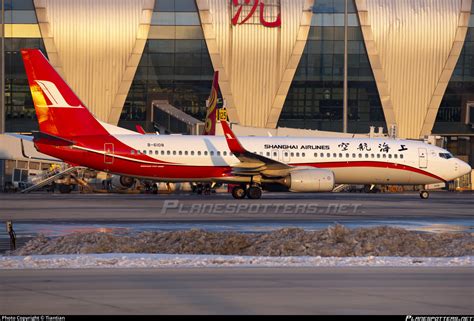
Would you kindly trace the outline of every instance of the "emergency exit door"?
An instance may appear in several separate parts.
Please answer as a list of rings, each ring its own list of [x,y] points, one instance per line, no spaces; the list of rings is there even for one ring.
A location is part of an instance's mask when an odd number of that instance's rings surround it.
[[[427,149],[425,148],[419,148],[419,167],[422,168],[427,168],[428,163],[427,156]]]

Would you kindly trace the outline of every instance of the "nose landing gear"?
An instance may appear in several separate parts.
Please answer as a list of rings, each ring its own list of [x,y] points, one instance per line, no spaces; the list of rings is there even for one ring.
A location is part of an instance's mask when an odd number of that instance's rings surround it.
[[[429,197],[429,192],[425,190],[421,190],[423,191],[420,191],[420,198],[424,199],[428,199]]]

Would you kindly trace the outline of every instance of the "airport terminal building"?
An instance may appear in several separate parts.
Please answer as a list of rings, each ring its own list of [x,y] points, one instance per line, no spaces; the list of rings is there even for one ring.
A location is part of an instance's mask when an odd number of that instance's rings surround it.
[[[204,120],[214,69],[219,71],[221,93],[225,101],[230,121],[241,125],[265,128],[283,127],[343,131],[344,92],[347,96],[347,132],[367,133],[370,126],[390,128],[395,124],[398,137],[418,139],[431,135],[443,136],[445,147],[474,165],[474,5],[472,0],[351,0],[339,0],[19,0],[4,0],[2,10],[0,132],[29,132],[38,128],[20,52],[21,47],[40,48],[83,101],[100,120],[132,129],[136,123],[150,129],[153,116],[152,100],[168,100],[170,104],[199,120]]]

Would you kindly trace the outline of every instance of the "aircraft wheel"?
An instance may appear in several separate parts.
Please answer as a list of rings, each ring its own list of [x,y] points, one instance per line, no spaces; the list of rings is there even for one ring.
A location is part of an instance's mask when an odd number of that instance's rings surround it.
[[[428,199],[429,197],[429,192],[424,190],[420,192],[420,198],[424,199]]]
[[[260,199],[262,194],[262,189],[260,187],[256,186],[251,186],[248,190],[248,198],[251,199]]]
[[[241,199],[245,198],[246,194],[246,191],[244,187],[240,186],[235,186],[232,190],[232,196],[236,199]]]

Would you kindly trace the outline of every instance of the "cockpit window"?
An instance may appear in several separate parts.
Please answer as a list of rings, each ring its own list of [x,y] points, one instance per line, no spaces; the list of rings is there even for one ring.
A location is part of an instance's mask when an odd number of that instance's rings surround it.
[[[442,158],[449,159],[453,157],[452,154],[448,153],[439,153],[439,156]]]

